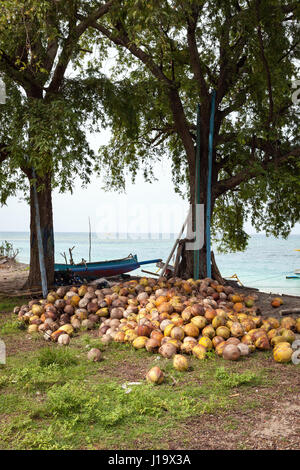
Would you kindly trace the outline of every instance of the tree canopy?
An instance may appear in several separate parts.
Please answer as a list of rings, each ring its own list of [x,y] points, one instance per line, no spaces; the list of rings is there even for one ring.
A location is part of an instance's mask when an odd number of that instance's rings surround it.
[[[209,116],[212,90],[216,90],[216,106],[213,163],[214,232],[223,234],[219,240],[221,249],[241,250],[246,247],[248,236],[244,229],[245,220],[250,219],[255,228],[277,236],[287,236],[291,228],[300,218],[300,179],[299,106],[292,101],[293,83],[299,71],[299,3],[281,0],[215,0],[211,1],[175,0],[155,1],[128,0],[115,2],[107,16],[93,23],[96,44],[101,45],[106,39],[118,49],[118,56],[113,73],[115,80],[126,77],[128,97],[132,104],[134,128],[128,133],[129,126],[125,116],[122,121],[117,114],[111,121],[113,135],[109,146],[102,149],[102,162],[110,171],[110,181],[118,186],[123,181],[124,169],[129,169],[134,177],[138,169],[143,169],[146,178],[152,178],[151,168],[154,161],[168,156],[172,162],[172,173],[175,189],[193,200],[195,169],[196,109],[198,101],[201,106],[201,145],[202,201],[205,202],[205,179],[207,175]]]

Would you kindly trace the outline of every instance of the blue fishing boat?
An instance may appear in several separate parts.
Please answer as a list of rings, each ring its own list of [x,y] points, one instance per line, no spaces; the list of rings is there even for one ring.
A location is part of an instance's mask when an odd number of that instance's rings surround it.
[[[300,280],[300,269],[298,269],[294,271],[294,275],[288,276],[286,276],[286,279],[296,279]],[[300,252],[300,249],[296,249],[293,251],[297,251]]]
[[[141,261],[138,261],[137,255],[130,254],[127,258],[106,261],[92,262],[85,262],[84,259],[81,263],[75,264],[55,264],[54,268],[55,270],[55,279],[57,283],[64,282],[68,280],[92,280],[104,277],[110,277],[127,273],[139,268],[142,265],[153,264],[161,261],[161,259],[157,259]]]

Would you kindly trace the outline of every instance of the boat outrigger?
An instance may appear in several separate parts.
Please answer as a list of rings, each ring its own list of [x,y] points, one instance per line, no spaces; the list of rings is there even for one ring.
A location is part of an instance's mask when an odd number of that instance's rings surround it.
[[[83,259],[81,263],[75,264],[55,264],[54,268],[55,270],[55,284],[63,284],[75,282],[82,282],[89,281],[104,277],[110,277],[123,274],[137,269],[142,265],[152,264],[160,262],[162,259],[157,259],[141,261],[138,261],[137,255],[130,254],[126,258],[106,261],[90,262],[85,262]]]
[[[298,269],[294,271],[294,275],[288,276],[286,276],[286,279],[296,279],[300,280],[300,269]],[[299,251],[300,253],[300,249],[295,249],[295,251]]]

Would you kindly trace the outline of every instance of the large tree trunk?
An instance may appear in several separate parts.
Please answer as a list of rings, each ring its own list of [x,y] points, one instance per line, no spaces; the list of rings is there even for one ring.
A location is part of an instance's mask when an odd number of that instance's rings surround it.
[[[54,240],[53,223],[52,200],[51,175],[47,175],[46,177],[36,177],[36,187],[38,188],[42,186],[43,190],[37,191],[39,209],[41,232],[44,251],[44,256],[48,287],[52,287],[54,280]],[[30,189],[30,270],[29,277],[25,286],[29,288],[41,287],[41,282],[39,257],[36,222],[36,214],[34,200],[34,194],[33,187],[31,184]]]
[[[207,252],[206,229],[207,188],[208,172],[208,134],[209,130],[202,121],[201,144],[201,154],[200,183],[200,204],[203,204],[204,208],[204,219],[203,223],[204,237],[204,246],[198,251],[199,261],[199,275],[200,279],[207,277]],[[181,259],[178,269],[178,273],[179,277],[186,279],[194,277],[194,250],[186,250],[185,243],[182,248]],[[193,206],[193,231],[195,231],[195,165],[189,167],[190,202]],[[213,253],[212,252],[211,261],[211,266],[212,278],[221,283],[224,282],[217,267]],[[217,180],[217,174],[215,166],[213,164],[212,179],[211,212],[212,214],[215,202],[213,187]]]

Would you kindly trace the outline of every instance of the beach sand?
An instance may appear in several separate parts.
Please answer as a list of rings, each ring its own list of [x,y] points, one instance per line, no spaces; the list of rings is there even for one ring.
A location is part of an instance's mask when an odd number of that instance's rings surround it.
[[[24,287],[24,285],[28,277],[29,271],[29,265],[25,264],[14,261],[9,261],[6,263],[0,265],[0,294],[6,294],[8,295],[17,291],[21,291]]]

